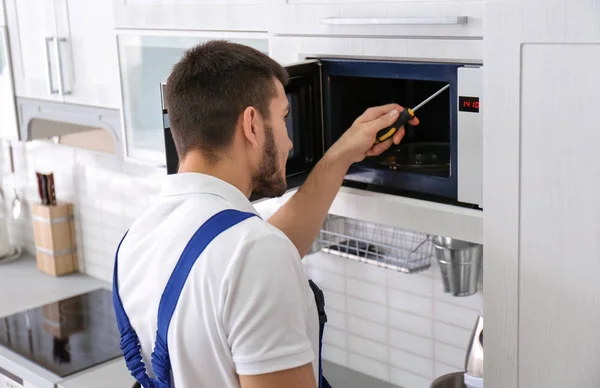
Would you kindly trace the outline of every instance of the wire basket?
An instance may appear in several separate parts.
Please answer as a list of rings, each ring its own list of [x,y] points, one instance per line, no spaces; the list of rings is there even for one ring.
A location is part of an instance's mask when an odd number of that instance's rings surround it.
[[[319,234],[318,243],[323,252],[336,255],[385,268],[407,273],[422,271],[430,267],[433,253],[433,247],[430,236],[425,234],[342,217],[328,216]]]

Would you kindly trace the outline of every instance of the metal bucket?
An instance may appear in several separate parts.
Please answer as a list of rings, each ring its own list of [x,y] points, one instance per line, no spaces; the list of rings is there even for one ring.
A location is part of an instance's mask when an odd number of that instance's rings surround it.
[[[482,255],[483,249],[482,245],[477,244],[455,239],[441,236],[437,236],[432,239],[435,252],[439,265],[442,277],[444,288],[444,292],[449,293],[455,296],[468,296],[477,292],[477,287],[482,261]]]
[[[466,388],[466,385],[464,383],[464,372],[456,372],[454,373],[446,374],[436,379],[430,386],[430,388]]]

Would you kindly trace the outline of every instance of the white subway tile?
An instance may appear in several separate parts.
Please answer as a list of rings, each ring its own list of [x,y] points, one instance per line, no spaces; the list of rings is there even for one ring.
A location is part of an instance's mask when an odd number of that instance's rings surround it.
[[[435,299],[444,302],[479,311],[483,308],[483,295],[480,293],[476,293],[470,296],[460,297],[456,297],[443,291],[443,284],[441,280],[434,283],[434,287]]]
[[[431,277],[421,276],[418,274],[406,274],[395,271],[387,271],[387,284],[389,288],[401,290],[428,297],[433,297],[433,280]]]
[[[386,285],[387,270],[370,264],[360,262],[350,259],[345,259],[346,269],[346,276],[348,277],[355,278],[373,283],[384,286]]]
[[[435,340],[451,345],[461,348],[466,348],[470,339],[471,335],[471,331],[464,328],[458,327],[453,325],[449,325],[441,322],[436,321],[434,324],[434,336]]]
[[[386,288],[383,286],[379,286],[375,284],[349,278],[346,281],[346,295],[356,297],[360,299],[363,299],[380,304],[385,305],[387,296],[386,293]]]
[[[395,290],[390,290],[388,302],[389,306],[399,310],[410,312],[424,317],[433,318],[433,299]]]
[[[308,272],[309,278],[313,280],[317,285],[320,289],[334,291],[340,293],[345,293],[345,280],[344,276],[321,269],[316,267],[309,263]]]
[[[328,319],[327,323],[327,327],[332,327],[341,330],[346,331],[346,321],[347,317],[346,314],[332,309],[327,309],[326,313]]]
[[[105,252],[105,242],[103,238],[99,237],[91,236],[84,234],[82,237],[82,242],[83,248],[86,254],[94,252],[101,254]]]
[[[104,237],[105,232],[103,227],[98,224],[84,222],[84,219],[80,219],[76,224],[77,232],[82,234],[89,238],[93,238],[100,239]]]
[[[433,360],[392,348],[390,350],[390,365],[394,367],[413,372],[415,374],[428,378],[432,378],[434,373],[433,366]]]
[[[389,342],[390,346],[429,358],[433,358],[433,340],[413,334],[393,329],[390,329],[389,334],[390,340]]]
[[[389,309],[389,325],[390,327],[429,338],[433,338],[433,320],[425,318],[408,313],[393,309]]]
[[[349,297],[347,299],[347,314],[354,316],[378,323],[384,324],[387,322],[388,310],[385,306],[361,300],[355,298]]]
[[[431,385],[432,380],[409,372],[407,371],[395,368],[390,368],[390,381],[395,384],[404,388],[427,388]]]
[[[336,329],[333,327],[326,326],[323,335],[323,342],[337,347],[341,349],[346,349],[347,347],[346,332],[341,330]]]
[[[438,301],[434,301],[435,316],[435,320],[458,326],[471,330],[478,315],[478,311]]]
[[[348,366],[352,369],[385,381],[389,381],[389,368],[386,364],[352,353],[348,353]]]
[[[345,273],[345,259],[339,256],[329,254],[325,253],[319,251],[313,254],[307,256],[304,258],[309,260],[309,265],[326,270],[330,272],[342,275]]]
[[[97,266],[102,266],[107,269],[112,268],[112,264],[114,261],[114,256],[106,254],[104,250],[97,250],[89,246],[84,244],[81,250],[83,257],[81,258],[84,263],[90,263]]]
[[[95,264],[90,262],[84,262],[84,271],[87,275],[98,279],[104,281],[108,282],[112,282],[112,269],[110,270],[100,265]]]
[[[352,353],[367,357],[388,364],[389,362],[388,347],[382,344],[358,337],[353,335],[348,335],[348,350]]]
[[[342,312],[346,312],[346,298],[344,294],[332,291],[327,289],[323,289],[324,296],[325,300],[325,305],[326,311],[331,308],[332,309],[337,310]]]
[[[346,366],[348,365],[348,357],[346,351],[327,344],[323,344],[322,351],[322,358],[326,360],[334,363],[339,365]]]
[[[439,343],[435,343],[435,360],[457,368],[464,368],[464,365],[466,354],[464,349],[460,349],[449,345],[442,344],[438,342]]]
[[[464,367],[462,368],[458,368],[442,363],[438,362],[434,362],[434,378],[437,378],[444,375],[456,372],[459,372],[464,371]]]
[[[126,228],[122,228],[116,229],[110,227],[106,227],[104,230],[103,237],[106,243],[112,247],[111,249],[116,250],[117,245],[119,244],[121,240],[124,236],[126,232]]]
[[[375,341],[386,344],[388,343],[388,329],[386,325],[382,325],[359,318],[352,316],[348,317],[347,325],[348,333],[354,334]]]

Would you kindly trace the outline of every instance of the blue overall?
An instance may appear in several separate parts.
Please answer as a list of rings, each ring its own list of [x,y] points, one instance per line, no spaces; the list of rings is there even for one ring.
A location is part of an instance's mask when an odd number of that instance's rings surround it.
[[[211,241],[224,231],[256,214],[227,209],[216,214],[207,220],[195,233],[187,244],[168,281],[160,301],[158,311],[158,322],[155,347],[151,356],[151,363],[156,379],[149,378],[142,358],[141,349],[137,335],[131,324],[122,304],[118,289],[118,278],[117,274],[119,249],[126,235],[122,239],[116,253],[113,277],[113,301],[117,322],[121,337],[120,345],[128,368],[132,376],[145,388],[171,388],[171,367],[167,342],[169,325],[185,282],[195,262]],[[319,315],[320,332],[319,341],[319,388],[332,388],[322,375],[321,354],[323,330],[327,319],[324,308],[324,299],[322,291],[309,279],[309,284],[314,293]]]

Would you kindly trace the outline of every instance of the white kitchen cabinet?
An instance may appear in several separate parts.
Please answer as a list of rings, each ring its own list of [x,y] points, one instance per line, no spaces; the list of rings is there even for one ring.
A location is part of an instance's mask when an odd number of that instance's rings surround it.
[[[19,139],[19,132],[15,101],[14,86],[12,76],[12,67],[10,59],[10,51],[7,28],[0,25],[0,114],[0,138],[7,139]]]
[[[598,237],[600,230],[600,165],[596,160],[600,136],[597,111],[600,85],[600,24],[600,3],[594,0],[550,0],[494,1],[485,4],[484,141],[484,238],[485,371],[485,387],[490,388],[525,387],[531,388],[556,387],[594,388],[600,386],[598,342],[600,344],[600,291],[597,276],[600,271],[600,246]]]
[[[257,33],[187,32],[161,31],[163,32],[121,31],[117,35],[122,98],[122,123],[126,157],[137,162],[165,165],[164,134],[160,84],[166,81],[174,65],[189,48],[208,40],[220,38],[248,45],[268,53],[268,42],[266,34]]]
[[[4,25],[6,24],[5,15],[4,4],[4,0],[1,0],[0,3],[0,25]]]
[[[380,37],[389,36],[468,37],[482,37],[482,0],[451,1],[429,0],[385,0],[374,2],[363,0],[268,0],[269,10],[269,32],[277,34],[308,35],[329,35],[376,36]]]
[[[63,97],[59,91],[59,67],[57,61],[57,57],[56,25],[54,0],[36,0],[28,1],[6,0],[7,23],[12,51],[12,58],[16,92],[17,96],[56,101],[62,101]]]
[[[74,0],[36,0],[28,1],[6,0],[7,19],[13,55],[13,63],[17,96],[28,98],[105,107],[118,107],[118,80],[111,3],[102,1],[88,3]]]
[[[110,1],[56,0],[57,34],[59,38],[66,38],[64,49],[61,53],[64,57],[64,69],[63,74],[66,89],[64,101],[70,103],[113,108],[119,108],[119,94],[117,50],[114,34],[114,25],[112,7]]]
[[[270,15],[266,7],[266,0],[112,0],[114,5],[114,15],[117,28],[165,29],[184,30],[210,30],[233,31],[266,31],[267,25],[267,20]]]
[[[483,43],[479,40],[422,39],[384,39],[373,37],[355,37],[351,38],[339,37],[289,37],[272,37],[269,41],[269,52],[271,57],[283,64],[289,64],[311,58],[326,58],[331,57],[361,59],[383,59],[413,61],[444,62],[455,61],[461,63],[480,63],[483,56]]]

